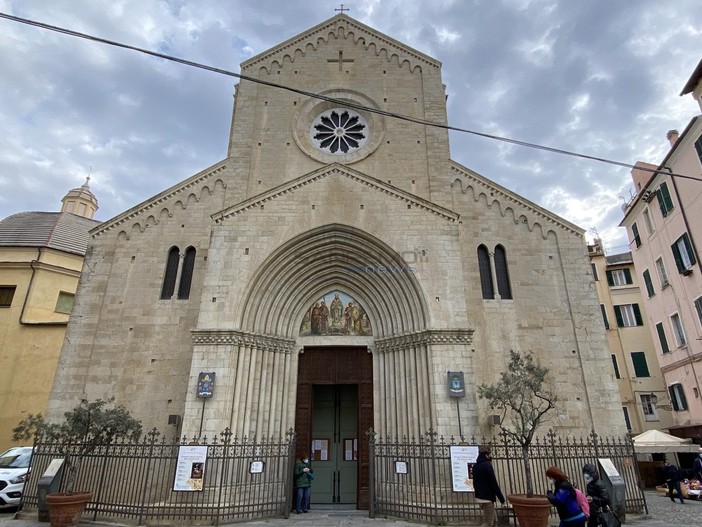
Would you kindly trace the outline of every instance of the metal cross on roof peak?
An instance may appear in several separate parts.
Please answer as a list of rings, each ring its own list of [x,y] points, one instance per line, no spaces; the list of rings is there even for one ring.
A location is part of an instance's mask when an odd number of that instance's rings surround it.
[[[342,4],[341,3],[340,8],[335,8],[335,11],[339,12],[342,14],[346,11],[350,11],[350,9],[344,7],[344,4]]]

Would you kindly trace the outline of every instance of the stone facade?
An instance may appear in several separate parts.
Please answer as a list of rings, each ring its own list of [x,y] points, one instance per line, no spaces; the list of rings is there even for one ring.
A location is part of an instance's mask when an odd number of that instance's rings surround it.
[[[477,400],[476,385],[496,380],[512,349],[533,352],[553,373],[561,403],[551,425],[567,434],[586,435],[592,428],[607,436],[625,431],[582,229],[450,160],[447,130],[417,121],[448,122],[439,62],[341,14],[242,64],[242,79],[236,90],[228,158],[95,228],[54,386],[50,410],[55,417],[82,397],[117,397],[150,427],[165,429],[168,415],[183,416],[176,434],[213,436],[229,426],[236,436],[279,436],[295,426],[298,355],[308,346],[363,346],[373,355],[373,425],[381,434],[419,436],[429,428],[447,436],[460,433],[456,400],[447,396],[446,372],[464,371],[467,396],[459,400],[460,429],[466,436],[492,433],[484,401]],[[300,328],[310,304],[337,289],[357,299],[367,312],[373,335],[300,336]],[[364,136],[358,147],[334,153],[314,141],[315,120],[334,111],[359,116]],[[483,299],[477,253],[481,243],[492,253],[498,245],[505,250],[512,298]],[[167,255],[175,247],[182,256],[190,246],[197,252],[188,298],[161,298]],[[195,394],[199,372],[216,372],[215,396],[204,404]],[[291,91],[247,79],[279,84],[298,91]],[[299,92],[322,94],[321,100]],[[176,283],[185,272],[181,262]]]

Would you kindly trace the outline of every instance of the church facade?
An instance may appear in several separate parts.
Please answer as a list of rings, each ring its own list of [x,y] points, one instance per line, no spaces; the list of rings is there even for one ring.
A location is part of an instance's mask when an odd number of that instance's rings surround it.
[[[447,117],[440,62],[342,14],[242,63],[235,99],[227,158],[94,228],[53,389],[49,413],[56,418],[82,398],[115,397],[149,428],[172,429],[175,436],[214,437],[228,427],[236,437],[280,437],[295,429],[299,451],[311,452],[322,480],[342,470],[357,488],[314,492],[317,501],[362,503],[367,487],[367,429],[372,428],[385,437],[421,437],[429,428],[444,436],[492,435],[486,403],[477,397],[477,385],[496,381],[512,349],[531,353],[550,369],[559,398],[558,411],[549,425],[565,435],[624,434],[625,428],[586,248],[584,230],[451,160],[447,130],[391,116],[395,114],[446,125]],[[447,372],[463,372],[465,397],[450,397]],[[206,373],[207,398],[197,397]]]

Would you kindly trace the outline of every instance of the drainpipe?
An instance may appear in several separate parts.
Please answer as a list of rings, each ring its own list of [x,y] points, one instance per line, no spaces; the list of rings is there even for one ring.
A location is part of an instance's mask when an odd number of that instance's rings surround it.
[[[42,249],[41,246],[38,250],[37,259],[30,261],[30,265],[32,272],[29,284],[24,300],[19,320],[20,325],[39,326],[65,326],[68,322],[30,322],[25,320],[25,317],[30,296],[33,290],[36,270],[35,264],[39,264],[41,261]]]

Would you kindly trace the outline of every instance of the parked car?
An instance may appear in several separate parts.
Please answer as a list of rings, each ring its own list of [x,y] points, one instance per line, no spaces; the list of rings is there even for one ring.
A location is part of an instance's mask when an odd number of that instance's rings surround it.
[[[31,447],[13,447],[6,451],[0,455],[0,509],[11,508],[18,507],[20,502],[25,482],[28,478],[29,474],[29,469],[33,448]]]

